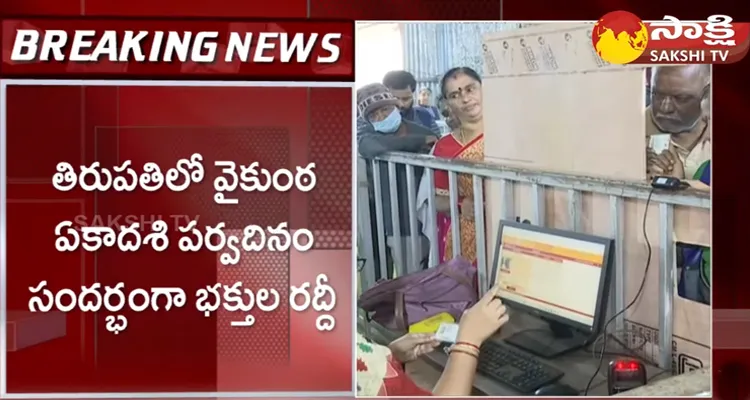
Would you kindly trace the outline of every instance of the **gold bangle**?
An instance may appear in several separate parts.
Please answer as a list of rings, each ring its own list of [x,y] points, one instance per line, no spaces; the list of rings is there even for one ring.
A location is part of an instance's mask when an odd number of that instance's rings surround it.
[[[467,346],[455,345],[450,350],[451,353],[455,351],[459,353],[461,353],[466,354],[478,359],[479,355],[479,352],[474,349]]]
[[[477,354],[481,353],[479,347],[471,345],[472,344],[457,342],[459,343],[455,343],[452,347],[454,348],[458,348],[463,349],[469,351],[473,354]]]
[[[471,351],[461,348],[454,348],[449,352],[452,354],[454,352],[465,354],[473,357],[476,359],[478,359],[478,354],[472,353]]]

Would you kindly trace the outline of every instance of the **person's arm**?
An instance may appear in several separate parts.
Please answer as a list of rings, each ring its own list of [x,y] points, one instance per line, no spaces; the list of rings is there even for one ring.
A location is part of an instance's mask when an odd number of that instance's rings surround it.
[[[687,182],[690,186],[691,188],[699,190],[710,191],[710,186],[698,180],[686,180],[683,182]]]
[[[363,119],[358,117],[356,120],[357,124],[357,132],[364,132],[368,130],[372,130],[371,124]]]
[[[474,380],[476,373],[478,359],[474,355],[463,352],[452,351],[449,356],[446,366],[433,391],[433,395],[438,396],[467,396],[471,395]]]
[[[362,135],[359,139],[358,148],[359,154],[366,158],[373,158],[388,152],[394,151],[417,152],[427,145],[429,142],[427,138],[423,136],[404,136],[390,135],[375,133]]]

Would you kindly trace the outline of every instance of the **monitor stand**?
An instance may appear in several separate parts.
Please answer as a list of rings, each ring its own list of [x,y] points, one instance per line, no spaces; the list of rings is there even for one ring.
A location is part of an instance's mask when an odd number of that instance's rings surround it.
[[[540,328],[536,329],[530,329],[518,332],[503,340],[512,345],[520,348],[540,357],[548,359],[557,357],[585,346],[588,340],[587,336],[578,331],[558,322],[546,320],[549,325],[549,329]]]

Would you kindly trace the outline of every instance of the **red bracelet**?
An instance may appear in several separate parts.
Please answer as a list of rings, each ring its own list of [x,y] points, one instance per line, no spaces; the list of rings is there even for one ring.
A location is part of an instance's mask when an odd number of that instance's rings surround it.
[[[475,349],[478,351],[480,351],[480,347],[474,344],[467,342],[461,341],[454,343],[457,345],[462,345],[470,347]]]
[[[474,353],[468,350],[459,348],[452,348],[450,351],[451,354],[455,352],[455,353],[459,353],[468,355],[473,357],[476,359],[478,359],[478,354],[474,354]]]

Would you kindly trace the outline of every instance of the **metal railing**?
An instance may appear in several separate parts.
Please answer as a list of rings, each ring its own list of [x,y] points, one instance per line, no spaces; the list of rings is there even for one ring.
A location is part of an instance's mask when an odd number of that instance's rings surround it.
[[[581,229],[581,193],[591,193],[610,196],[610,225],[611,237],[614,241],[614,269],[609,312],[611,316],[625,307],[624,218],[623,199],[648,200],[659,205],[660,252],[659,257],[659,366],[664,369],[672,369],[673,301],[675,293],[675,245],[673,234],[675,205],[710,209],[710,194],[704,191],[688,190],[677,192],[653,192],[649,184],[535,171],[486,162],[469,162],[461,160],[437,158],[432,156],[395,152],[371,160],[359,159],[358,196],[358,255],[362,261],[360,276],[361,290],[365,290],[375,283],[378,276],[382,278],[392,277],[388,270],[382,186],[381,165],[386,164],[390,185],[396,190],[397,165],[402,164],[406,170],[406,185],[408,205],[409,245],[414,249],[418,248],[419,242],[416,195],[419,184],[415,177],[414,168],[424,168],[423,176],[429,190],[427,211],[434,220],[437,214],[435,195],[435,170],[448,171],[451,221],[458,221],[458,174],[472,175],[474,195],[474,219],[476,227],[476,248],[479,288],[483,292],[489,288],[485,223],[484,184],[486,179],[500,182],[500,219],[514,220],[514,183],[531,184],[533,208],[531,224],[545,226],[545,187],[568,190],[569,230],[577,231]],[[392,232],[400,232],[398,192],[392,189],[389,194]],[[421,263],[418,252],[412,251],[410,260],[394,267],[398,276],[419,270]],[[454,256],[460,255],[460,224],[451,224]],[[615,320],[614,330],[622,330],[625,326],[625,315],[621,314]],[[431,244],[438,243],[438,233],[436,229],[427,232]],[[438,260],[438,247],[430,245],[430,260]],[[394,241],[391,246],[394,253],[403,254],[400,241]],[[374,202],[374,228],[370,206]],[[370,179],[362,172],[366,169],[371,171]]]

